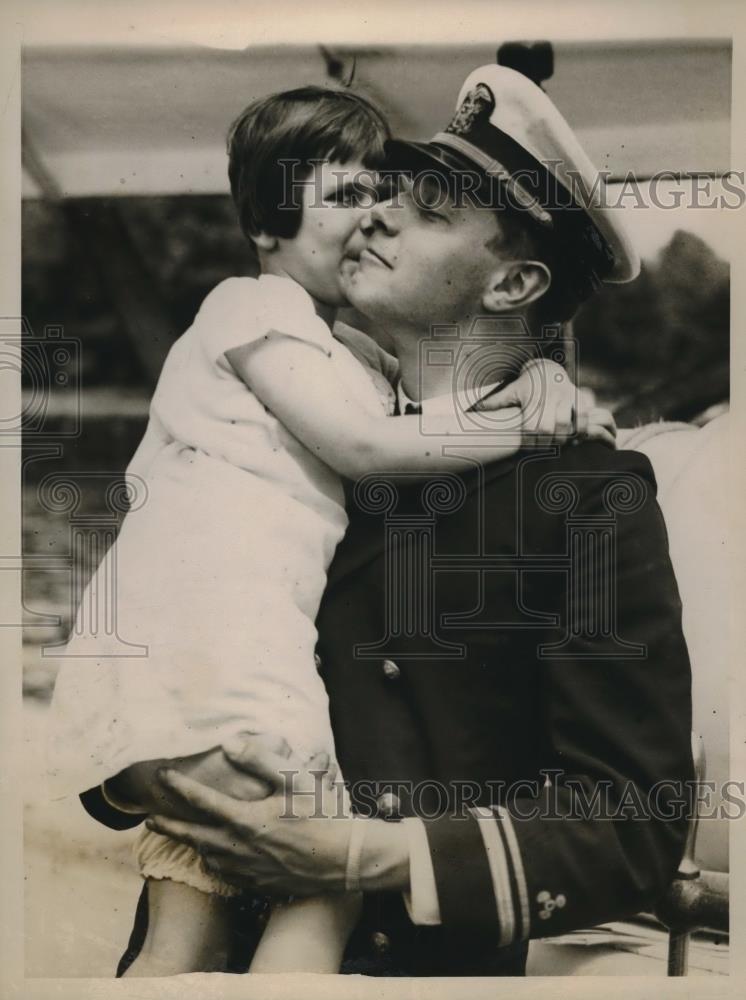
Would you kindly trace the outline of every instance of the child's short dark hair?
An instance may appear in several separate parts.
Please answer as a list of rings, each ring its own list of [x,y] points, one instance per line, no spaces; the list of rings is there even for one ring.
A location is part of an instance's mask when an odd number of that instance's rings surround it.
[[[301,211],[298,196],[289,189],[292,181],[308,177],[313,160],[329,159],[343,163],[358,157],[370,169],[378,168],[384,160],[384,141],[390,137],[388,124],[380,111],[365,98],[350,91],[309,86],[264,97],[250,104],[231,125],[227,139],[231,191],[243,233],[249,238],[261,232],[289,239],[296,235],[301,223]],[[297,165],[283,169],[279,164],[283,159]]]

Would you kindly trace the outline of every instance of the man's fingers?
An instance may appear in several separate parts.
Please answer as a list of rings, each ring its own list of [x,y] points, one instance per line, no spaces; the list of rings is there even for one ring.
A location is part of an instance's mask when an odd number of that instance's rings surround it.
[[[190,778],[172,769],[163,769],[158,772],[158,779],[168,790],[182,801],[200,813],[213,819],[221,824],[234,822],[239,818],[238,811],[239,804],[237,800]]]
[[[203,857],[204,867],[209,873],[219,878],[224,882],[246,889],[256,888],[256,884],[243,866],[227,863],[227,858],[213,855]]]
[[[146,825],[150,830],[178,841],[191,847],[200,854],[207,852],[219,853],[231,850],[231,842],[228,834],[219,828],[175,819],[159,815],[153,815],[146,820]]]
[[[223,752],[232,765],[242,771],[267,783],[273,790],[284,786],[285,779],[282,773],[294,767],[301,768],[303,763],[293,754],[273,752],[262,738],[250,737],[242,741],[241,737],[234,737],[223,744]]]

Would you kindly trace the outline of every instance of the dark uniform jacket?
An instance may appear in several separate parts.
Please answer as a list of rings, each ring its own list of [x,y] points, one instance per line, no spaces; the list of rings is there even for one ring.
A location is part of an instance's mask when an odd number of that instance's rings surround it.
[[[358,811],[366,815],[421,815],[425,820],[442,926],[414,928],[398,895],[370,894],[364,919],[350,946],[350,971],[419,975],[519,974],[524,970],[527,940],[625,917],[650,907],[672,878],[681,856],[686,832],[685,783],[692,781],[690,669],[681,627],[681,608],[650,463],[644,455],[588,444],[525,454],[465,475],[372,477],[357,483],[349,498],[350,527],[336,554],[319,617],[319,668],[328,689],[338,757]],[[97,789],[82,796],[88,810],[110,825],[130,826],[133,820],[107,810]]]
[[[681,856],[686,832],[686,796],[692,776],[690,668],[681,626],[681,608],[650,463],[644,455],[588,444],[525,454],[465,475],[368,477],[350,491],[350,527],[337,553],[319,616],[319,669],[327,684],[338,757],[358,811],[366,815],[423,815],[434,871],[442,928],[414,930],[394,905],[386,914],[382,898],[374,900],[375,942],[397,951],[397,937],[407,942],[398,963],[414,974],[521,972],[526,939],[561,933],[634,914],[649,907],[671,880]]]

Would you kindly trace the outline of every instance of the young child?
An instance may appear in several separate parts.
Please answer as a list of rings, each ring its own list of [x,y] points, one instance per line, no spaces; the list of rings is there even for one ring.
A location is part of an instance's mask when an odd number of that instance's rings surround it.
[[[103,636],[94,655],[70,641],[54,694],[52,759],[63,787],[73,793],[99,785],[137,763],[177,758],[203,760],[236,734],[247,731],[288,738],[303,759],[334,751],[325,688],[314,666],[315,620],[331,559],[347,525],[341,478],[401,469],[426,473],[467,464],[441,455],[451,429],[443,417],[443,437],[421,434],[418,416],[391,418],[395,362],[363,337],[349,348],[330,332],[337,307],[345,303],[338,277],[344,249],[361,216],[361,178],[380,164],[388,128],[377,109],[353,93],[307,88],[267,98],[250,106],[233,125],[229,139],[231,186],[243,231],[254,244],[260,263],[260,278],[228,278],[208,295],[192,325],[170,350],[152,402],[148,430],[127,471],[147,484],[147,503],[127,515],[115,546],[117,591],[113,598],[121,640],[147,647],[147,656],[112,655]],[[139,868],[148,885],[150,916],[146,943],[128,975],[164,975],[221,968],[227,935],[226,898],[236,891],[209,873],[193,850],[145,829],[135,845]],[[336,971],[358,908],[356,898],[290,901],[274,909],[251,971]],[[512,455],[522,444],[520,434],[499,436],[479,453],[486,462]],[[288,388],[292,369],[303,370],[303,392]]]

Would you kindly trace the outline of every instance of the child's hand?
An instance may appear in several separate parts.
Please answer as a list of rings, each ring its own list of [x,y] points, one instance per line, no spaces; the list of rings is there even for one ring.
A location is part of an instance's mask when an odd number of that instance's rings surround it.
[[[577,392],[566,371],[556,362],[540,359],[536,359],[525,364],[518,377],[504,388],[481,400],[476,409],[483,411],[494,411],[511,406],[519,406],[522,413],[521,428],[524,446],[566,442],[574,433],[573,415]]]
[[[537,359],[527,363],[516,379],[503,389],[481,400],[475,409],[482,411],[494,411],[513,406],[520,407],[522,415],[521,428],[524,447],[564,443],[585,438],[596,439],[615,447],[616,425],[610,412],[600,407],[583,405],[582,395],[571,381],[567,372],[557,363],[546,359]]]
[[[585,408],[581,405],[576,414],[576,430],[575,435],[572,439],[572,443],[577,443],[582,439],[597,440],[616,449],[616,441],[617,427],[613,416],[610,411],[602,407],[590,406]]]

